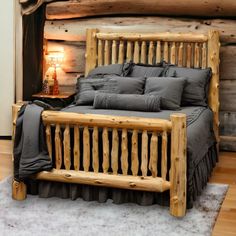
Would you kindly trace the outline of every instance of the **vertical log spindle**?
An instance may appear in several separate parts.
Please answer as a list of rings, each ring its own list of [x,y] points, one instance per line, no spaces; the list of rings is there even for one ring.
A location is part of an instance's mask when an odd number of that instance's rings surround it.
[[[122,41],[120,41],[119,46],[119,52],[118,59],[118,63],[121,64],[124,62],[124,42]]]
[[[139,63],[139,58],[140,60],[139,56],[140,54],[140,49],[139,42],[137,41],[135,41],[134,50],[134,63]]]
[[[157,167],[158,161],[158,136],[156,132],[153,132],[152,135],[150,145],[150,156],[149,165],[149,169],[151,172],[153,177],[157,177],[158,171]]]
[[[166,62],[169,62],[169,51],[168,42],[164,42],[164,57],[163,57]]]
[[[51,133],[51,127],[52,126],[48,125],[46,127],[46,141],[49,154],[49,156],[52,160],[52,148]]]
[[[198,43],[195,43],[194,52],[194,66],[195,68],[199,68],[200,64],[200,49]]]
[[[138,174],[139,167],[138,150],[138,132],[137,130],[133,130],[132,138],[132,142],[131,159],[131,166],[132,174],[135,176],[139,175]]]
[[[102,163],[103,168],[103,172],[106,173],[108,172],[109,166],[109,143],[108,134],[108,130],[105,126],[105,128],[103,128],[102,138],[103,142],[103,165]]]
[[[104,58],[104,65],[109,65],[110,63],[110,54],[109,45],[109,41],[107,40],[105,40],[105,44],[104,55],[105,53]]]
[[[207,52],[206,43],[203,43],[202,48],[202,63],[201,68],[204,69],[207,67]]]
[[[192,48],[190,43],[188,43],[187,46],[187,54],[186,61],[186,65],[189,69],[191,67],[192,53]]]
[[[176,64],[176,49],[175,42],[173,42],[171,48],[171,64]]]
[[[112,45],[112,64],[116,64],[117,62],[117,44],[115,40],[113,40]]]
[[[183,42],[181,42],[179,46],[178,53],[178,66],[181,66],[179,67],[183,66]]]
[[[132,42],[130,41],[127,42],[127,47],[126,60],[127,62],[131,60],[132,60]]]
[[[61,136],[61,132],[60,125],[58,124],[56,124],[55,135],[55,159],[56,169],[61,169],[62,161],[62,147]]]
[[[84,171],[88,172],[89,171],[90,161],[90,136],[88,126],[85,126],[83,132],[83,163]]]
[[[70,129],[69,124],[67,124],[64,131],[64,138],[63,142],[64,146],[64,162],[65,168],[66,170],[70,170],[71,164],[71,160],[70,149],[71,151],[70,144]]]
[[[118,172],[118,155],[119,141],[118,132],[116,128],[114,128],[112,134],[112,142],[111,159],[111,163],[113,174],[117,174]]]
[[[146,42],[144,41],[142,41],[141,48],[141,63],[147,64],[146,63],[147,49]]]
[[[93,130],[93,146],[92,150],[93,164],[93,169],[95,173],[98,173],[99,169],[99,153],[98,138],[98,127],[94,127]]]
[[[161,61],[161,42],[159,41],[157,41],[156,50],[156,63],[160,63]]]
[[[166,180],[167,168],[167,132],[165,131],[163,131],[162,136],[162,153],[161,157],[162,155],[161,164],[161,171],[162,179],[165,180]]]
[[[103,47],[102,40],[99,39],[98,42],[98,66],[102,66],[103,64]]]
[[[150,41],[149,45],[148,60],[148,64],[153,64],[154,50],[154,45],[153,41]]]
[[[145,129],[142,134],[142,147],[141,162],[141,166],[142,176],[147,176],[147,172],[148,160],[148,137],[147,132]]]
[[[80,137],[79,126],[75,125],[74,128],[74,169],[78,171],[80,168]]]
[[[121,149],[121,167],[123,175],[127,175],[128,173],[128,142],[127,133],[127,129],[122,129],[122,141],[121,146],[122,144]]]

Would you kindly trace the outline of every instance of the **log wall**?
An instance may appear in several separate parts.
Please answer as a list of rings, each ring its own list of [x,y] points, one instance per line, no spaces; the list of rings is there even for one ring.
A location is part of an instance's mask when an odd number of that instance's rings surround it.
[[[85,34],[87,28],[97,28],[104,32],[109,32],[113,31],[124,32],[188,32],[205,33],[210,29],[216,29],[220,31],[221,48],[220,53],[221,60],[220,65],[220,128],[221,142],[220,146],[222,150],[227,150],[236,151],[236,63],[236,20],[232,19],[204,19],[182,18],[176,18],[153,16],[143,16],[119,17],[115,16],[111,17],[103,17],[75,19],[67,19],[73,17],[81,17],[78,15],[66,15],[65,13],[58,15],[55,7],[51,15],[51,6],[60,2],[49,4],[47,8],[47,15],[48,19],[46,19],[44,36],[46,40],[48,49],[52,48],[63,47],[65,52],[65,60],[60,75],[59,73],[60,84],[65,86],[70,89],[74,89],[75,75],[84,73],[84,69],[85,61],[84,57],[85,53]]]

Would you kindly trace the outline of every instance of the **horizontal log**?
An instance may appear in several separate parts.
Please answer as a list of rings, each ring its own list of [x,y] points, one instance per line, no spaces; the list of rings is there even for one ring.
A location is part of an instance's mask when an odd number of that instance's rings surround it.
[[[114,128],[127,129],[131,129],[157,131],[171,131],[171,122],[167,120],[162,119],[146,118],[137,117],[115,116],[102,115],[92,114],[83,114],[63,112],[46,111],[42,113],[42,117],[44,124],[54,124],[58,123],[63,124],[79,125],[96,127],[94,126],[103,127]]]
[[[223,111],[227,111],[236,112],[236,80],[221,80],[220,83],[220,90],[219,88],[220,94],[220,110]]]
[[[144,34],[144,35],[132,33],[128,34],[127,33],[123,34],[121,33],[108,33],[110,34],[104,33],[98,33],[97,36],[98,39],[115,40],[134,41],[153,41],[157,40],[181,42],[206,42],[208,38],[207,37],[206,35],[202,34],[179,33],[175,33],[165,32],[163,33],[157,33],[155,36],[152,32],[152,34]]]
[[[223,136],[235,136],[236,138],[236,112],[222,112],[224,111],[220,112],[220,135]]]
[[[220,54],[220,79],[222,80],[226,79],[227,80],[236,80],[236,45],[230,45],[232,46],[227,46],[221,47]]]
[[[229,151],[236,151],[236,112],[222,112],[224,111],[220,112],[220,150]]]
[[[56,21],[47,20],[45,23],[44,37],[47,39],[63,40],[76,41],[85,41],[86,29],[89,28],[97,28],[103,32],[113,32],[148,33],[152,32],[193,33],[205,33],[211,29],[215,29],[220,31],[220,38],[221,42],[226,43],[236,43],[236,20],[218,19],[206,19],[208,20],[200,19],[172,18],[168,17],[158,17],[154,16],[148,17],[129,17],[126,16],[122,17],[105,17],[84,19],[68,20],[60,20]]]
[[[59,19],[76,18],[90,16],[112,15],[119,14],[146,15],[144,14],[152,15],[156,15],[195,16],[210,17],[208,16],[219,17],[226,17],[235,16],[236,9],[236,5],[234,0],[217,0],[211,1],[201,0],[195,1],[197,0],[171,0],[167,1],[159,0],[135,0],[137,1],[129,0],[78,0],[76,1],[62,2],[58,2],[52,3],[47,5],[46,11],[46,15],[47,19]]]
[[[36,179],[41,180],[61,182],[68,183],[85,184],[98,186],[111,187],[126,189],[157,192],[163,192],[170,189],[170,183],[167,181],[165,181],[158,177],[155,178],[151,177],[126,176],[122,175],[115,175],[100,173],[87,172],[70,170],[71,171],[53,169],[53,170],[49,172],[45,171],[39,172],[41,173],[36,174]]]
[[[236,149],[236,136],[221,136],[220,139],[220,150],[225,151],[234,151],[235,153]]]

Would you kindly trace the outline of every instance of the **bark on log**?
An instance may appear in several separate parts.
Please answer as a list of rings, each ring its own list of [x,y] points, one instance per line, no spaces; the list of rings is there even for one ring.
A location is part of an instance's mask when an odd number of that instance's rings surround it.
[[[220,38],[221,42],[226,43],[236,43],[236,20],[218,19],[204,19],[191,19],[181,18],[157,17],[154,16],[150,17],[107,17],[73,20],[47,21],[45,23],[45,28],[44,37],[47,39],[61,40],[78,41],[85,41],[86,29],[89,28],[98,28],[102,32],[110,32],[114,31],[119,32],[141,32],[145,33],[150,32],[171,32],[206,33],[210,29],[215,29],[220,31]]]
[[[230,151],[236,151],[236,112],[220,112],[220,136],[221,134],[220,143],[220,148],[221,150]]]
[[[236,80],[221,80],[220,83],[220,110],[223,111],[231,111],[236,112]]]
[[[225,46],[221,47],[220,54],[220,79],[223,80],[236,80],[236,45],[232,45],[228,46]],[[236,29],[236,24],[235,27]],[[235,92],[236,94],[236,91]]]
[[[58,2],[52,3],[47,5],[46,11],[46,15],[47,19],[61,19],[76,18],[90,16],[113,15],[118,14],[155,15],[195,16],[210,17],[234,17],[236,10],[236,2],[233,0],[197,0],[178,0],[180,1],[172,0],[165,1],[161,0],[138,0],[134,1],[130,0],[75,0],[67,2]]]

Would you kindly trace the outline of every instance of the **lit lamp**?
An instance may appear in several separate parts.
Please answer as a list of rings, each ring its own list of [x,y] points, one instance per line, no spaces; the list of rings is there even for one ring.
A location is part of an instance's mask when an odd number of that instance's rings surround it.
[[[54,68],[52,77],[54,81],[53,87],[53,91],[52,94],[54,95],[58,95],[59,93],[59,87],[57,77],[57,67],[58,69],[61,65],[63,61],[64,57],[64,52],[62,51],[49,51],[47,56],[48,60],[48,64],[52,67]]]

